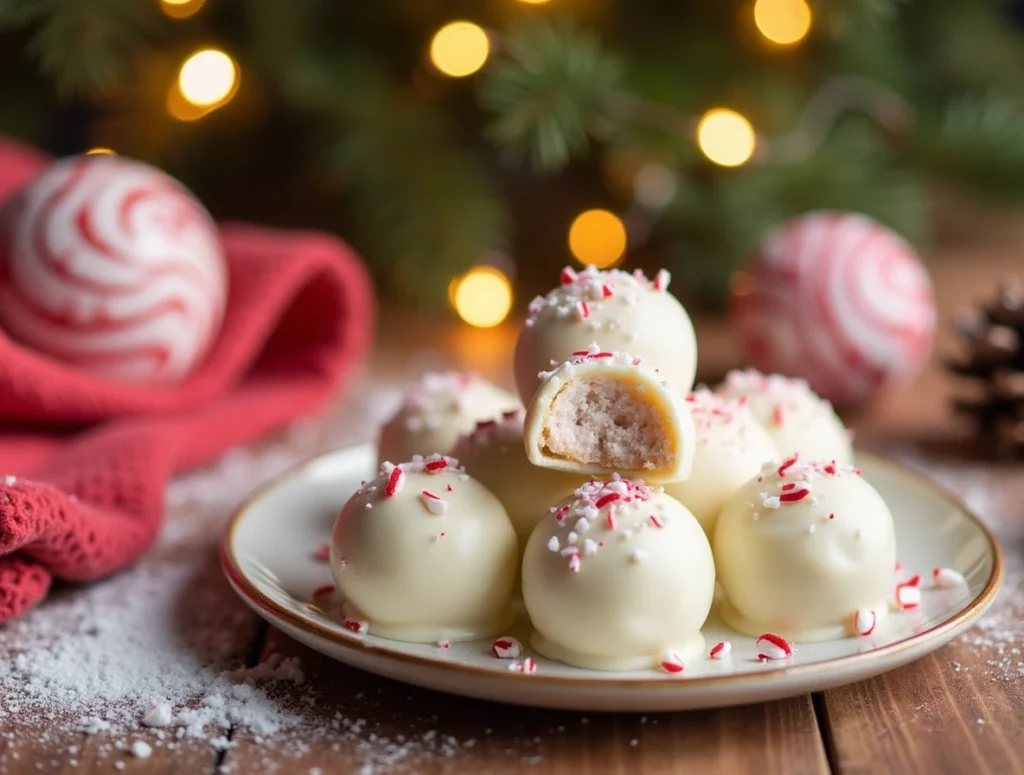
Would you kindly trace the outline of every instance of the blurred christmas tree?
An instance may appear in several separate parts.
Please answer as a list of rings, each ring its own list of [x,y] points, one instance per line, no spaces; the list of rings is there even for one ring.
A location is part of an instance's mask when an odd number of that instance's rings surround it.
[[[530,184],[499,156],[592,189],[599,180],[611,212],[594,211],[575,221],[569,244],[578,257],[610,265],[629,247],[678,272],[691,293],[720,299],[731,271],[766,231],[791,215],[817,208],[852,210],[875,216],[920,246],[927,233],[926,191],[935,183],[950,183],[1004,203],[1024,199],[1024,40],[1007,4],[993,0],[751,0],[720,2],[570,0],[336,3],[314,0],[0,0],[0,78],[4,85],[0,130],[67,153],[98,144],[164,166],[212,203],[217,214],[336,228],[360,246],[380,279],[402,298],[429,303],[444,301],[451,278],[503,251],[512,252],[521,271],[548,278],[562,260],[569,217],[532,249],[523,249],[521,234],[550,219],[552,183]]]

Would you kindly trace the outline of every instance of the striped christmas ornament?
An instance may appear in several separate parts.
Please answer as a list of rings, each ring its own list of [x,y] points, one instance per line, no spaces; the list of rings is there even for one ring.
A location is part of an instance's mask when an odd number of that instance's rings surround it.
[[[129,382],[164,383],[177,381],[186,376],[203,356],[219,330],[227,296],[226,266],[217,228],[203,206],[174,179],[147,165],[118,156],[80,156],[57,161],[11,200],[0,217],[0,326],[12,337],[37,350],[99,376]]]
[[[736,282],[730,308],[730,317],[749,360],[758,370],[805,378],[816,393],[840,405],[865,401],[889,384],[910,379],[920,370],[930,350],[936,317],[930,280],[916,253],[903,239],[882,224],[860,214],[817,210],[790,220],[769,235]]]

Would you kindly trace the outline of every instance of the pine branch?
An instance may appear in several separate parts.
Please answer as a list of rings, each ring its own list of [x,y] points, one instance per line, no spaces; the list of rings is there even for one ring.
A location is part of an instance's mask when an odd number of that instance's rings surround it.
[[[59,94],[64,96],[101,93],[117,85],[130,68],[135,54],[146,45],[148,36],[159,19],[156,3],[136,0],[79,0],[75,2],[56,0],[0,0],[0,27],[30,28],[34,30],[29,47],[30,52],[38,59],[40,69],[54,80]]]
[[[1024,103],[1001,95],[989,94],[962,98],[949,104],[937,118],[923,116],[918,122],[915,132],[909,139],[908,151],[915,162],[935,178],[947,180],[969,188],[984,197],[1017,202],[1024,201]]]
[[[322,159],[335,182],[350,196],[357,226],[356,241],[362,245],[377,274],[405,299],[436,304],[445,297],[447,283],[505,241],[506,225],[504,203],[475,155],[461,142],[445,119],[440,106],[389,82],[371,57],[339,56],[333,51],[319,50],[309,42],[319,37],[307,27],[321,23],[315,4],[298,0],[286,4],[273,0],[252,0],[255,52],[263,66],[262,79],[278,87],[285,102],[294,110],[316,118]]]
[[[482,81],[481,98],[482,105],[496,115],[488,133],[511,157],[528,160],[539,169],[553,170],[564,167],[573,156],[582,155],[587,149],[590,137],[600,134],[602,120],[619,81],[620,67],[616,59],[604,52],[591,35],[564,24],[535,20],[515,28],[505,40],[502,53],[488,69]]]

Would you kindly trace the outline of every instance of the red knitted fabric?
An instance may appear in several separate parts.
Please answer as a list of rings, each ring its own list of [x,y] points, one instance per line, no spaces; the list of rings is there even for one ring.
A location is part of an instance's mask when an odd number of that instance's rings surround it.
[[[316,411],[365,353],[372,329],[373,293],[365,268],[348,247],[333,237],[236,225],[222,227],[229,269],[229,300],[221,333],[203,364],[181,384],[173,387],[146,387],[112,382],[82,373],[0,336],[0,622],[17,615],[44,597],[54,576],[72,582],[99,579],[134,561],[152,543],[160,527],[166,480],[175,473],[208,461],[226,448],[252,440],[298,416]],[[31,151],[0,141],[0,200],[38,172],[45,159]]]

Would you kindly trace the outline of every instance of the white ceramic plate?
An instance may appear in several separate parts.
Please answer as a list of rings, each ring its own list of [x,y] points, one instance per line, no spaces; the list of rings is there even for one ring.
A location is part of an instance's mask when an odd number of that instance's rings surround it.
[[[510,673],[507,661],[490,656],[490,640],[456,643],[445,651],[431,644],[411,644],[348,632],[312,601],[312,590],[332,582],[329,566],[315,557],[316,549],[328,539],[336,514],[362,479],[371,478],[376,452],[368,444],[336,451],[300,466],[261,488],[242,504],[230,522],[222,544],[222,564],[231,583],[249,606],[279,629],[316,650],[358,668],[409,683],[458,694],[518,704],[592,711],[660,711],[705,708],[763,701],[815,691],[863,679],[896,668],[938,648],[970,626],[992,602],[1002,576],[1002,558],[994,537],[958,500],[922,476],[872,455],[858,456],[866,478],[881,492],[895,514],[899,557],[910,573],[922,573],[927,581],[933,566],[952,567],[964,574],[967,584],[959,589],[925,590],[920,610],[890,615],[872,635],[801,646],[787,662],[758,663],[754,641],[725,627],[714,613],[704,630],[708,644],[730,640],[733,653],[724,660],[701,659],[688,662],[681,677],[653,671],[608,673],[578,669],[531,654],[539,667],[535,674]],[[510,633],[528,644],[529,624],[524,613]]]

